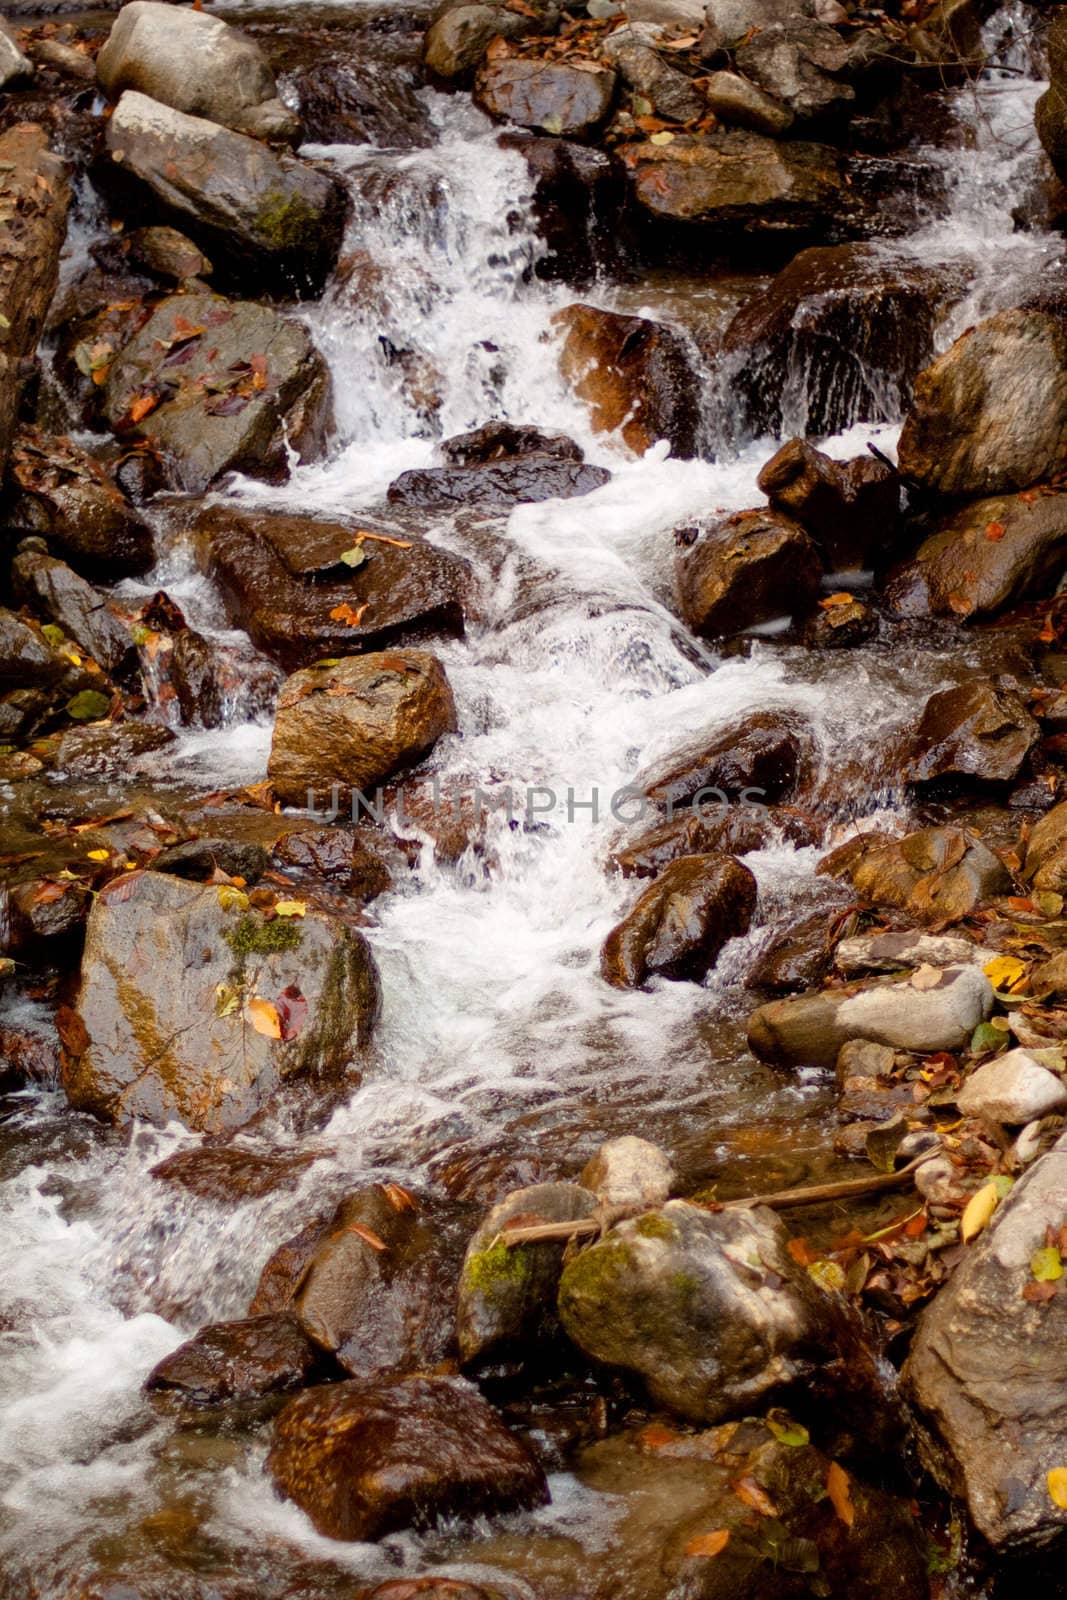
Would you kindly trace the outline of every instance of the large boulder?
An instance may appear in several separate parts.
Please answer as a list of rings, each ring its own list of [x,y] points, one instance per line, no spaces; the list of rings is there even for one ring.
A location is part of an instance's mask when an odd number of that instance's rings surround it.
[[[676,561],[676,578],[682,617],[695,633],[710,638],[730,636],[767,621],[802,613],[812,605],[818,592],[824,565],[813,541],[801,524],[776,511],[753,510],[735,513],[714,523],[693,542],[680,547]]]
[[[559,1314],[567,1335],[590,1359],[639,1375],[654,1400],[693,1422],[711,1422],[751,1412],[766,1396],[809,1385],[852,1387],[856,1393],[873,1383],[869,1358],[849,1373],[846,1351],[855,1349],[843,1304],[826,1295],[788,1253],[788,1236],[782,1223],[766,1209],[709,1212],[677,1199],[632,1220],[623,1221],[565,1266],[559,1289]]]
[[[319,293],[336,262],[341,243],[347,202],[344,188],[336,178],[290,156],[278,155],[248,136],[164,105],[134,90],[124,92],[107,125],[105,165],[100,178],[132,208],[151,213],[187,233],[204,248],[218,270],[254,290],[271,289],[283,294],[312,295]]]
[[[286,681],[279,698],[268,771],[275,792],[284,803],[296,805],[346,803],[427,756],[441,736],[457,729],[456,710],[449,683],[437,658],[425,652],[396,649],[388,652],[341,659],[299,671]]]
[[[1049,487],[1037,492],[996,496],[975,501],[947,514],[912,557],[896,566],[886,580],[882,594],[888,607],[898,615],[908,617],[936,616],[979,617],[992,615],[1020,600],[1052,593],[1067,561],[1067,497]]]
[[[445,1515],[469,1516],[541,1505],[549,1499],[545,1476],[527,1448],[512,1436],[474,1387],[460,1378],[409,1376],[390,1379],[354,1380],[309,1391],[289,1403],[278,1418],[266,1466],[278,1491],[301,1507],[323,1537],[367,1541],[406,1527],[426,1528]]]
[[[460,1274],[457,1307],[457,1334],[460,1356],[465,1366],[519,1359],[546,1363],[558,1345],[560,1332],[556,1312],[556,1300],[566,1241],[537,1241],[508,1245],[502,1236],[505,1225],[567,1222],[591,1218],[597,1211],[597,1197],[586,1188],[567,1183],[538,1184],[512,1192],[492,1208],[469,1241]]]
[[[88,925],[76,1007],[64,1026],[63,1084],[71,1103],[111,1122],[179,1120],[194,1130],[216,1132],[241,1126],[285,1086],[304,1083],[320,1089],[342,1083],[371,1032],[380,1004],[378,977],[368,945],[358,930],[316,910],[267,921],[237,888],[199,884],[161,873],[143,872],[117,878],[97,896]]]
[[[219,18],[188,8],[176,8],[156,0],[131,0],[120,10],[96,64],[97,81],[109,98],[116,101],[125,90],[135,90],[170,107],[263,139],[291,139],[299,133],[299,119],[278,99],[274,76],[258,43]]]
[[[616,271],[625,257],[628,238],[625,179],[621,163],[613,154],[577,141],[521,132],[499,134],[499,144],[523,156],[534,186],[533,208],[543,249],[533,267],[538,277],[575,284],[594,282],[599,274]]]
[[[843,462],[828,457],[804,439],[794,438],[783,445],[761,470],[756,484],[768,497],[771,508],[800,522],[813,537],[831,570],[869,566],[895,545],[900,516],[900,482],[889,464],[869,454]]]
[[[994,995],[989,981],[980,969],[970,964],[943,968],[931,983],[929,973],[905,979],[825,991],[771,1002],[757,1009],[748,1020],[748,1044],[760,1059],[784,1066],[834,1068],[842,1045],[853,1039],[866,1039],[898,1049],[923,1053],[960,1050],[968,1045],[975,1028],[992,1014]]]
[[[589,408],[593,427],[596,432],[621,431],[622,439],[640,455],[659,439],[667,439],[675,456],[688,459],[696,454],[700,422],[700,383],[692,352],[680,332],[652,319],[630,316],[578,303],[555,313],[554,322],[564,336],[559,358],[562,375]]]
[[[718,802],[714,808],[701,801],[647,830],[612,851],[611,862],[624,878],[654,878],[671,862],[683,856],[714,854],[741,856],[783,841],[801,846],[819,843],[823,826],[815,819],[794,808],[769,806],[758,800],[751,805]]]
[[[230,302],[205,293],[173,296],[158,303],[143,326],[111,359],[101,391],[105,415],[111,427],[123,437],[145,440],[157,451],[170,484],[189,493],[201,492],[227,471],[244,471],[252,476],[285,479],[291,449],[310,460],[323,449],[329,414],[329,373],[303,325],[254,302]]]
[[[0,479],[5,471],[25,379],[30,372],[45,319],[57,282],[60,251],[64,240],[71,191],[64,162],[49,150],[45,130],[34,124],[18,123],[0,136],[0,212],[5,220],[0,235]]]
[[[604,942],[600,967],[605,980],[618,988],[637,988],[653,977],[699,982],[711,970],[727,940],[747,933],[755,909],[757,894],[755,879],[750,870],[726,855],[685,856],[671,862],[644,892]]]
[[[617,76],[612,68],[591,61],[581,64],[537,58],[516,58],[503,53],[490,56],[480,66],[474,85],[474,101],[491,116],[515,125],[564,136],[583,136],[592,132],[605,121],[614,99]]]
[[[236,510],[228,503],[208,508],[197,518],[195,534],[199,562],[217,586],[232,623],[246,631],[258,648],[291,671],[322,659],[350,654],[357,650],[378,650],[415,639],[463,634],[465,602],[472,575],[465,560],[415,535],[405,523],[394,524],[377,516],[350,525],[279,512]]]
[[[918,1412],[922,1456],[940,1480],[963,1498],[976,1528],[996,1551],[1034,1554],[1039,1547],[1062,1547],[1067,1517],[1049,1476],[1067,1462],[1067,1412],[1062,1401],[1067,1377],[1067,1298],[1056,1281],[1037,1282],[1035,1269],[1039,1252],[1047,1252],[1050,1227],[1056,1235],[1067,1210],[1067,1138],[1063,1138],[1022,1177],[920,1320],[904,1374],[907,1395]]]
[[[961,828],[949,826],[919,830],[893,840],[879,834],[859,835],[820,862],[819,872],[836,878],[847,877],[858,895],[870,905],[900,907],[924,923],[943,924],[957,921],[971,914],[986,899],[1012,893],[1012,879],[1003,863],[982,841]],[[910,964],[899,960],[898,967]]]
[[[65,556],[94,573],[115,577],[140,574],[153,564],[154,551],[151,529],[139,518],[99,462],[67,438],[56,438],[24,424],[15,435],[9,466],[8,489],[8,518],[12,524],[45,536]]]
[[[928,489],[947,495],[985,496],[1042,483],[1067,468],[1067,333],[1059,319],[1037,310],[1006,310],[965,332],[947,352],[916,378],[913,402],[900,437],[898,457],[901,471]]]
[[[914,739],[911,757],[904,769],[904,777],[913,785],[945,780],[970,780],[985,783],[1011,783],[1042,734],[1038,722],[1030,715],[1017,692],[974,678],[956,688],[934,693],[925,704]]]

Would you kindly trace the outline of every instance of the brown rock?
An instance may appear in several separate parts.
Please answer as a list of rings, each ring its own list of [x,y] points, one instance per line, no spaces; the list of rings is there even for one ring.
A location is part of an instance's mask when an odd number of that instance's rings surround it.
[[[334,886],[352,898],[368,903],[391,886],[391,873],[379,854],[363,840],[355,829],[329,829],[297,831],[283,835],[274,846],[273,859],[282,868]]]
[[[544,1475],[526,1448],[513,1438],[472,1386],[456,1378],[413,1376],[368,1381],[355,1380],[310,1391],[289,1403],[278,1418],[267,1467],[278,1491],[304,1509],[319,1533],[330,1538],[368,1540],[407,1526],[426,1527],[447,1514],[471,1515],[544,1504],[549,1497]]]
[[[584,463],[558,459],[549,455],[526,454],[515,460],[492,462],[483,465],[419,468],[405,471],[388,488],[388,498],[391,504],[414,506],[483,505],[510,506],[556,498],[575,498],[589,493],[611,480],[608,469]]]
[[[0,200],[5,218],[0,245],[0,420],[0,478],[5,472],[25,377],[33,360],[57,280],[59,255],[65,234],[70,191],[65,164],[49,151],[47,138],[41,126],[20,122],[0,136]]]
[[[135,647],[129,629],[108,603],[106,596],[74,572],[67,564],[48,555],[40,538],[23,542],[12,564],[12,582],[16,599],[27,606],[46,622],[59,626],[70,640],[75,642],[110,674],[131,666]]]
[[[639,775],[637,782],[654,804],[673,809],[691,805],[712,807],[712,821],[715,817],[714,806],[737,798],[769,804],[790,795],[807,772],[811,757],[811,734],[802,721],[790,712],[757,712],[723,729],[708,742],[690,746],[650,773]]]
[[[684,459],[695,456],[701,415],[699,384],[691,353],[681,335],[665,324],[578,304],[558,312],[553,320],[565,333],[559,364],[564,377],[591,410],[593,427],[598,433],[620,430],[625,441],[637,454],[643,454],[657,439],[667,438],[673,454]]]
[[[812,845],[822,837],[822,827],[816,820],[799,811],[784,807],[730,805],[708,814],[703,809],[686,810],[649,830],[612,853],[612,865],[626,878],[654,878],[670,862],[684,856],[718,853],[739,856],[761,849],[780,838],[798,845]]]
[[[821,550],[831,570],[871,565],[875,558],[883,558],[896,541],[900,516],[900,480],[888,464],[869,455],[842,462],[831,459],[805,440],[796,437],[785,444],[762,469],[756,481],[774,509],[801,523]]]
[[[723,124],[771,137],[782,137],[794,123],[794,113],[772,94],[767,94],[747,78],[728,70],[709,73],[704,82],[704,93],[707,106]]]
[[[696,542],[679,550],[676,562],[676,573],[682,618],[698,635],[711,638],[730,636],[767,621],[804,612],[817,596],[822,574],[822,562],[814,544],[801,524],[776,512],[757,510],[736,513],[712,525]]]
[[[1058,893],[1067,891],[1067,803],[1061,803],[1053,808],[1035,824],[1026,845],[1023,869],[1023,876],[1035,892],[1049,891]]]
[[[307,1168],[320,1158],[320,1151],[252,1150],[236,1146],[216,1146],[206,1145],[177,1151],[151,1170],[151,1176],[177,1185],[202,1199],[221,1205],[236,1205],[282,1190],[294,1189]],[[262,1309],[280,1309],[273,1306]]]
[[[971,914],[985,900],[1012,892],[1012,880],[1002,861],[977,838],[961,828],[945,827],[920,830],[893,841],[877,834],[859,836],[821,861],[819,871],[833,877],[847,876],[858,894],[871,905],[902,907],[923,922],[940,924],[957,921]]]
[[[1067,468],[1067,335],[1058,319],[1039,311],[1011,310],[997,314],[964,333],[952,347],[916,379],[913,403],[900,438],[898,456],[901,471],[932,490],[948,495],[986,496],[1043,482]]]
[[[472,4],[453,5],[436,17],[427,31],[423,44],[423,62],[432,75],[446,81],[466,82],[481,62],[494,38],[514,38],[540,30],[538,17],[508,11],[503,4]]]
[[[171,1392],[195,1404],[206,1405],[253,1400],[269,1394],[296,1390],[314,1381],[322,1364],[321,1353],[302,1329],[296,1317],[283,1313],[207,1326],[163,1360],[150,1372],[144,1387],[150,1392]]]
[[[609,68],[589,61],[587,71],[570,62],[530,58],[514,58],[502,53],[484,61],[477,74],[473,92],[476,103],[491,116],[511,124],[566,136],[588,135],[606,119],[614,98],[617,74]]]
[[[878,630],[878,616],[872,607],[862,600],[854,598],[847,601],[828,606],[821,606],[809,616],[803,628],[802,639],[807,647],[817,649],[852,648],[865,643],[875,636]]]
[[[1005,783],[1015,778],[1033,745],[1040,739],[1040,728],[1015,692],[997,688],[988,682],[974,681],[932,695],[925,705],[913,745],[913,753],[903,771],[908,783],[923,784],[942,779],[972,779],[980,782]]]
[[[24,424],[15,435],[9,470],[9,521],[44,536],[79,567],[111,577],[139,574],[151,566],[154,557],[152,531],[139,519],[99,462],[66,438],[56,438]]]
[[[306,669],[288,679],[280,694],[268,771],[274,790],[284,804],[330,804],[332,789],[343,804],[357,792],[366,792],[425,757],[443,734],[457,730],[455,705],[447,679],[437,658],[424,652],[395,650],[387,653],[342,658],[334,664]]]
[[[622,922],[607,937],[602,951],[601,970],[606,981],[619,988],[639,988],[652,976],[699,982],[715,963],[725,942],[748,931],[756,902],[756,882],[750,871],[728,856],[706,855],[681,858],[670,863],[641,895]]]

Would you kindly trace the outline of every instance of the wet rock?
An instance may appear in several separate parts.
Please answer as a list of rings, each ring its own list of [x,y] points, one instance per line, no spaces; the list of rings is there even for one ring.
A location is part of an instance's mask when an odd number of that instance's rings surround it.
[[[878,632],[878,616],[872,607],[862,600],[854,599],[822,606],[807,619],[802,632],[803,643],[809,648],[816,649],[853,648],[870,641]]]
[[[777,512],[755,510],[736,513],[713,524],[693,543],[680,549],[676,559],[676,579],[682,618],[697,634],[709,638],[729,636],[771,620],[804,612],[815,600],[822,576],[822,561],[810,536],[800,524]]]
[[[845,243],[802,250],[763,290],[745,301],[725,333],[722,349],[733,378],[733,393],[743,401],[745,424],[754,433],[797,430],[814,435],[834,434],[858,421],[894,420],[909,397],[911,380],[933,356],[936,329],[947,307],[962,295],[967,284],[965,268],[892,255],[883,245]]]
[[[751,807],[735,804],[715,810],[701,806],[696,810],[687,810],[647,831],[613,853],[612,864],[626,878],[653,878],[670,862],[682,856],[718,853],[739,856],[765,847],[781,838],[799,845],[816,843],[822,836],[822,826],[801,812],[758,804]]]
[[[682,807],[706,808],[709,800],[721,805],[730,800],[773,802],[791,794],[806,775],[811,758],[811,730],[793,713],[772,710],[755,713],[725,727],[707,741],[689,746],[649,773],[639,775],[636,783],[654,804],[673,810]]]
[[[36,626],[7,608],[0,608],[0,688],[55,685],[65,674],[70,664],[59,652],[52,648]]]
[[[1053,808],[1034,825],[1026,844],[1023,868],[1023,876],[1033,892],[1067,892],[1067,802]]]
[[[468,1516],[545,1504],[549,1496],[543,1473],[525,1447],[512,1437],[472,1385],[455,1378],[413,1376],[366,1381],[356,1380],[313,1390],[289,1403],[278,1418],[267,1467],[277,1490],[304,1509],[319,1533],[330,1538],[368,1540],[407,1526],[424,1527],[449,1514]]]
[[[569,1337],[590,1359],[640,1375],[654,1400],[693,1422],[713,1422],[750,1411],[768,1394],[811,1382],[820,1365],[820,1382],[827,1383],[834,1368],[841,1378],[841,1311],[790,1258],[786,1228],[766,1209],[711,1214],[682,1201],[671,1201],[659,1209],[620,1224],[565,1266],[559,1292],[559,1316]],[[851,1380],[862,1387],[858,1371]]]
[[[669,1158],[659,1146],[639,1137],[626,1135],[606,1141],[586,1164],[579,1177],[580,1186],[596,1195],[600,1214],[606,1228],[625,1217],[635,1216],[665,1204],[675,1181],[675,1174]]]
[[[272,712],[280,681],[276,671],[247,647],[224,645],[186,627],[174,637],[169,663],[155,658],[162,678],[167,669],[185,725],[215,728],[242,717],[255,718]]]
[[[132,722],[100,722],[87,726],[70,728],[35,744],[34,753],[59,774],[71,779],[150,773],[159,766],[153,759],[158,751],[172,744],[176,738],[173,731],[164,725]]]
[[[411,469],[403,473],[389,486],[388,498],[391,503],[409,506],[489,505],[508,506],[557,498],[568,499],[583,496],[601,487],[610,480],[611,472],[601,467],[531,453],[509,460],[471,466],[452,466]]]
[[[0,18],[0,90],[6,90],[12,84],[26,78],[32,77],[34,70],[33,62],[23,52],[12,29]]]
[[[192,881],[207,882],[219,870],[231,877],[241,877],[246,885],[255,885],[268,868],[270,858],[265,848],[257,843],[222,838],[200,837],[166,848],[152,859],[151,870],[163,872]]]
[[[1005,783],[1015,779],[1027,756],[1040,737],[1040,726],[1027,710],[1018,694],[974,679],[956,688],[936,693],[926,703],[915,737],[912,755],[903,773],[911,784],[925,784],[944,779],[969,779],[984,783]]]
[[[199,1198],[224,1206],[240,1205],[278,1191],[295,1189],[306,1170],[326,1152],[314,1148],[301,1151],[252,1149],[235,1146],[201,1145],[178,1151],[151,1169],[151,1176],[187,1190]],[[282,1309],[278,1305],[262,1309]]]
[[[415,535],[405,523],[395,525],[376,516],[351,525],[271,512],[240,512],[227,505],[209,509],[198,517],[196,535],[200,564],[218,586],[231,621],[249,634],[255,646],[290,670],[355,650],[378,649],[428,637],[462,634],[471,570],[465,561]],[[342,558],[359,549],[364,557],[354,568]]]
[[[590,1218],[597,1212],[597,1197],[584,1187],[568,1183],[550,1183],[516,1190],[494,1206],[469,1241],[459,1277],[456,1327],[461,1360],[465,1366],[504,1360],[544,1362],[550,1360],[559,1343],[560,1333],[556,1311],[556,1298],[566,1242],[547,1241],[506,1245],[501,1233],[507,1223],[566,1222]]]
[[[302,18],[300,26],[281,32],[267,24],[262,36],[277,73],[284,72],[288,86],[298,102],[306,142],[317,144],[369,144],[393,150],[428,148],[436,142],[436,132],[423,89],[426,78],[418,57],[419,37],[414,28],[393,26],[396,16],[384,27],[375,22],[363,27],[358,12],[341,14],[320,13],[321,25],[316,27],[310,18]],[[509,14],[528,29],[535,24],[514,14]]]
[[[886,605],[900,617],[921,617],[930,615],[972,618],[993,615],[1023,598],[1052,594],[1067,557],[1067,501],[1057,492],[1046,490],[1033,494],[997,496],[976,501],[949,513],[913,556],[892,570],[882,590]]]
[[[226,301],[208,294],[178,295],[161,301],[143,326],[112,360],[102,392],[106,420],[122,437],[146,440],[158,453],[171,486],[193,493],[201,492],[226,472],[236,470],[277,480],[288,476],[288,452],[295,449],[303,460],[314,459],[324,445],[329,409],[329,382],[326,367],[302,325],[256,303]]]
[[[215,1405],[231,1401],[246,1401],[303,1388],[316,1379],[323,1365],[321,1353],[308,1337],[294,1316],[283,1313],[207,1326],[163,1360],[150,1373],[144,1386],[149,1393],[168,1392],[197,1405]]]
[[[811,124],[843,119],[856,101],[855,91],[845,79],[853,57],[849,47],[835,29],[818,21],[794,19],[762,26],[734,52],[738,72],[786,105],[799,123]]]
[[[626,184],[621,162],[609,153],[571,140],[520,133],[501,133],[499,143],[523,156],[534,184],[533,208],[544,250],[533,267],[538,277],[578,284],[593,281],[600,272],[616,272],[627,254],[628,225],[625,213]]]
[[[588,71],[567,62],[532,58],[515,58],[501,53],[483,61],[476,76],[473,90],[475,102],[489,115],[515,125],[566,136],[583,136],[591,133],[606,119],[615,95],[616,72],[590,61]]]
[[[973,965],[944,967],[934,987],[915,987],[911,980],[870,984],[865,987],[811,994],[770,1002],[754,1011],[748,1023],[748,1045],[761,1060],[792,1067],[809,1066],[832,1068],[845,1041],[861,1038],[914,1052],[957,1051],[968,1045],[975,1028],[992,1013],[993,991],[983,972]]]
[[[158,226],[151,226],[134,230],[129,236],[129,254],[131,261],[162,280],[177,283],[209,277],[213,271],[211,262],[191,240],[174,228]]]
[[[459,1256],[438,1218],[424,1215],[421,1203],[397,1186],[371,1185],[346,1197],[323,1227],[303,1233],[279,1248],[264,1271],[254,1304],[293,1310],[308,1337],[352,1376],[363,1377],[435,1367],[450,1353],[451,1329],[440,1308],[453,1297]]]
[[[1057,1293],[1045,1301],[1023,1295],[1035,1283],[1030,1262],[1045,1247],[1048,1225],[1057,1226],[1067,1207],[1067,1140],[1063,1139],[1031,1168],[1002,1203],[985,1233],[966,1250],[963,1260],[921,1319],[904,1373],[908,1397],[918,1412],[920,1445],[926,1464],[964,1500],[975,1526],[996,1552],[1027,1554],[1061,1536],[1065,1517],[1049,1493],[1048,1473],[1063,1464],[1067,1440],[1060,1397],[1067,1374],[1067,1297]]]
[[[559,363],[564,378],[589,406],[595,432],[620,432],[626,443],[641,455],[658,439],[667,439],[675,456],[688,459],[696,454],[700,422],[700,388],[693,356],[681,334],[663,323],[579,304],[557,312],[553,322],[564,334]]]
[[[562,461],[581,462],[584,458],[582,449],[573,439],[561,434],[550,435],[535,427],[502,421],[495,421],[443,441],[440,446],[441,455],[450,466],[468,467],[489,464],[498,460],[529,456],[548,457]]]
[[[787,23],[802,17],[812,17],[816,14],[814,0],[707,0],[705,11],[707,33],[701,43],[702,53],[708,56],[741,40],[754,27],[760,28]]]
[[[1058,319],[1039,311],[1009,310],[991,317],[964,333],[955,344],[916,379],[913,403],[900,438],[898,456],[901,471],[929,489],[948,495],[986,496],[1043,482],[1067,468],[1067,337]]]
[[[73,1105],[114,1123],[139,1118],[160,1124],[175,1117],[196,1131],[216,1132],[241,1126],[282,1088],[304,1081],[320,1089],[343,1080],[376,1020],[380,999],[376,967],[361,933],[309,908],[303,917],[265,920],[227,886],[203,886],[161,873],[149,872],[117,879],[97,897],[89,923],[76,1012],[64,1038],[63,1084]]]
[[[819,986],[824,981],[831,967],[826,912],[820,912],[788,923],[775,933],[761,951],[747,978],[749,986],[766,994],[775,995],[789,994]]]
[[[457,730],[455,705],[445,673],[435,657],[424,652],[395,650],[381,654],[342,658],[333,664],[305,669],[289,678],[280,693],[268,771],[274,790],[283,803],[305,806],[312,795],[316,803],[329,804],[332,789],[344,804],[357,792],[368,792],[394,774],[413,765],[429,753],[442,735]]]
[[[811,143],[774,139],[739,129],[725,129],[703,134],[677,134],[671,144],[657,145],[648,140],[629,147],[632,187],[637,200],[653,217],[683,223],[699,223],[720,234],[778,237],[832,232],[850,226],[851,204],[839,155],[828,147]]]
[[[122,8],[96,61],[97,81],[112,101],[131,89],[175,109],[262,139],[295,140],[301,130],[298,118],[278,99],[274,76],[257,42],[222,20],[190,9],[177,10],[156,0],[133,0]]]
[[[107,125],[106,145],[109,162],[100,176],[138,214],[157,212],[159,220],[186,231],[208,254],[218,270],[247,287],[301,296],[318,294],[336,262],[342,238],[346,205],[345,191],[337,179],[287,155],[278,156],[252,138],[163,105],[134,90],[124,92]]]
[[[921,921],[941,924],[959,920],[973,912],[985,900],[1012,892],[1012,878],[998,857],[979,839],[962,828],[946,827],[919,830],[894,840],[875,834],[860,836],[822,860],[818,871],[830,876],[849,878],[857,894],[872,905],[901,907]]]
[[[1058,1051],[1040,1052],[1036,1055],[1022,1048],[1011,1050],[981,1066],[967,1078],[957,1097],[957,1106],[962,1115],[982,1117],[994,1122],[1012,1126],[1021,1126],[1035,1119],[1067,1110],[1067,1086],[1051,1065],[1063,1069],[1063,1054]],[[1049,1064],[1045,1065],[1039,1056],[1047,1057]]]
[[[281,867],[337,887],[350,897],[365,902],[371,901],[390,887],[392,880],[388,867],[377,852],[361,839],[356,831],[338,828],[284,834],[273,848],[273,860]]]
[[[12,565],[12,583],[15,597],[44,620],[61,628],[67,637],[82,646],[108,673],[130,668],[135,648],[129,629],[107,602],[106,597],[64,563],[48,555],[38,539],[23,541]]]
[[[796,438],[787,442],[763,467],[756,484],[767,496],[772,509],[800,522],[811,535],[832,570],[873,564],[874,558],[883,558],[896,542],[900,517],[900,480],[887,463],[867,454],[842,463],[815,449],[807,440]]]
[[[433,21],[424,38],[423,59],[426,67],[433,76],[448,81],[466,82],[481,62],[494,37],[515,38],[540,29],[538,19],[509,11],[501,4],[463,4],[451,8]]]
[[[66,438],[52,437],[24,424],[15,435],[10,461],[8,485],[8,518],[15,525],[43,535],[66,557],[90,572],[115,577],[140,574],[151,566],[154,558],[152,531],[139,519],[99,462]]]
[[[726,126],[740,128],[770,137],[780,137],[793,125],[794,113],[778,99],[762,90],[747,78],[733,72],[717,71],[709,74],[705,80],[704,94],[707,107]]]
[[[57,280],[59,256],[66,229],[66,215],[71,193],[65,163],[49,151],[47,138],[41,126],[21,122],[0,136],[0,208],[6,216],[0,246],[0,385],[0,477],[5,473],[25,378],[31,368]]]
[[[885,972],[893,973],[905,968],[916,968],[928,965],[938,967],[970,961],[982,964],[987,958],[983,949],[964,936],[957,934],[890,931],[855,936],[840,940],[834,951],[834,964],[838,971],[849,977]],[[870,1046],[876,1050],[882,1047]]]
[[[601,55],[613,66],[630,89],[650,103],[655,114],[663,119],[683,123],[699,119],[707,109],[706,101],[688,76],[670,64],[654,47],[656,36],[655,30],[644,30],[631,24],[608,35],[601,45]]]
[[[756,901],[756,882],[749,870],[728,856],[706,855],[679,858],[664,869],[605,940],[601,958],[601,972],[606,981],[619,988],[639,988],[651,977],[700,982],[714,965],[725,943],[748,931]]]
[[[63,881],[54,876],[29,876],[12,880],[11,876],[0,888],[0,923],[4,953],[15,958],[33,957],[60,960],[77,949],[92,903],[90,888],[83,882]]]
[[[72,44],[66,44],[57,39],[38,37],[30,39],[28,47],[36,64],[43,65],[63,78],[71,79],[81,83],[95,81],[95,65],[91,58]]]

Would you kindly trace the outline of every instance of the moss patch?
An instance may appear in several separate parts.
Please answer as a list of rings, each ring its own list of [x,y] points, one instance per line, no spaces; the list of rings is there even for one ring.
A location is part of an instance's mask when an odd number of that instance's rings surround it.
[[[463,1270],[463,1289],[466,1293],[480,1296],[486,1300],[491,1300],[503,1293],[521,1293],[530,1287],[534,1276],[535,1260],[529,1248],[524,1246],[508,1247],[502,1237],[498,1237],[488,1248],[472,1256],[466,1263]]]
[[[650,1212],[636,1219],[634,1230],[640,1237],[673,1242],[677,1242],[679,1237],[675,1224],[660,1213]]]
[[[276,918],[269,922],[251,914],[242,915],[236,926],[223,932],[223,936],[236,957],[234,975],[239,978],[249,957],[256,955],[265,956],[298,948],[301,942],[301,931],[290,919]]]
[[[256,230],[261,239],[273,250],[296,249],[305,243],[308,236],[314,233],[320,221],[315,209],[298,195],[287,195],[280,191],[272,190],[267,196],[256,217]]]

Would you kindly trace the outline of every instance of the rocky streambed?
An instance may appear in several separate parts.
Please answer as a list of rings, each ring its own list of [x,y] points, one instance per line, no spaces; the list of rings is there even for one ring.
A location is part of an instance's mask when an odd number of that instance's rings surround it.
[[[0,1594],[44,1600],[563,1600],[1014,1595],[1023,1581],[1058,1591],[1067,1508],[1062,1291],[1067,1240],[1067,709],[1067,279],[1062,238],[1067,10],[952,0],[865,9],[833,0],[653,0],[527,5],[192,7],[137,0],[116,12],[15,7],[0,31],[0,456],[4,553],[0,622],[0,1333]]]

